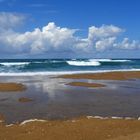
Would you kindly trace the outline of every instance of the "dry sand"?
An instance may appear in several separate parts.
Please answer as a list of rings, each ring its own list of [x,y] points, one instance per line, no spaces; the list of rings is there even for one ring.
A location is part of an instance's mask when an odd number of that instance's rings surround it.
[[[133,71],[131,72],[112,72],[100,73],[84,74],[77,74],[65,75],[59,76],[59,78],[74,79],[86,79],[101,80],[125,80],[137,78],[140,78],[140,71]]]
[[[9,91],[13,92],[17,91],[21,91],[25,90],[25,86],[23,84],[17,83],[0,83],[0,92],[11,92]]]
[[[72,83],[68,83],[67,85],[74,86],[78,86],[87,87],[94,88],[101,87],[105,87],[105,85],[101,84],[93,83],[79,82],[70,82]]]
[[[0,140],[51,140],[109,140],[140,140],[140,121],[136,120],[122,120],[108,119],[104,120],[100,119],[94,119],[80,118],[82,119],[77,119],[69,121],[55,121],[37,122],[33,122],[27,123],[23,125],[15,125],[7,126],[7,128],[4,124],[0,124]]]

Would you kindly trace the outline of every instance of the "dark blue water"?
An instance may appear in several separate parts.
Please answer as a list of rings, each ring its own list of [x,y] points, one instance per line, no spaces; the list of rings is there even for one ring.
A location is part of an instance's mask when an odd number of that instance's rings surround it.
[[[0,62],[0,73],[19,73],[32,72],[30,73],[37,72],[60,72],[83,71],[97,71],[110,70],[108,71],[115,70],[139,70],[140,68],[140,59],[99,59],[13,59],[1,59]]]

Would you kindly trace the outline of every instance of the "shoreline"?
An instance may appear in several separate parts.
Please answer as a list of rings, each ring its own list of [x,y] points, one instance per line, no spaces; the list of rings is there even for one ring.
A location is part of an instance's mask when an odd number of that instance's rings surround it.
[[[0,114],[0,123],[3,123],[6,127],[14,125],[18,125],[20,126],[25,125],[29,123],[36,122],[72,122],[77,121],[81,119],[94,120],[111,120],[130,121],[128,120],[133,121],[139,121],[140,123],[140,116],[138,117],[132,117],[126,116],[128,117],[111,116],[107,117],[98,116],[94,115],[96,116],[88,116],[90,115],[86,116],[82,116],[70,118],[64,119],[54,119],[50,120],[52,119],[46,119],[48,118],[44,119],[30,118],[31,119],[24,120],[20,122],[18,122],[6,124],[4,116]]]
[[[103,70],[87,71],[56,71],[48,72],[50,71],[46,72],[47,71],[41,72],[28,72],[14,73],[10,72],[12,73],[0,73],[0,76],[54,76],[61,75],[59,76],[64,75],[79,74],[90,74],[103,73],[118,72],[140,72],[140,69],[119,69],[117,70]]]
[[[83,139],[90,140],[94,139],[95,140],[109,140],[107,139],[114,140],[126,140],[131,139],[131,137],[135,136],[135,140],[139,140],[140,136],[140,121],[134,119],[130,119],[124,120],[115,118],[109,119],[110,118],[103,119],[97,118],[99,117],[93,118],[90,116],[86,117],[83,117],[77,118],[70,120],[64,120],[60,121],[56,120],[52,121],[44,120],[30,119],[32,120],[26,120],[19,124],[12,124],[6,125],[2,122],[1,124],[0,122],[0,129],[1,133],[0,137],[1,139],[14,140],[22,140],[27,139],[25,140],[36,139],[43,139],[56,140],[56,138],[59,140],[66,140],[64,139],[71,140],[78,140]]]

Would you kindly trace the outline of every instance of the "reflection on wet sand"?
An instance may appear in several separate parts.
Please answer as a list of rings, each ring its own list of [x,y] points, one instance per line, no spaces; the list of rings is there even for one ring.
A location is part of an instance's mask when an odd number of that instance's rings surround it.
[[[96,117],[96,115],[105,117],[108,116],[127,117],[131,117],[138,118],[140,115],[139,105],[140,105],[139,99],[140,97],[140,90],[139,86],[140,80],[136,79],[119,81],[109,80],[82,79],[55,78],[51,78],[50,76],[16,76],[11,77],[1,77],[0,82],[4,81],[9,83],[13,81],[16,83],[20,83],[26,86],[26,90],[22,91],[12,92],[12,94],[8,92],[2,93],[4,92],[0,92],[0,113],[4,115],[7,123],[12,123],[24,121],[24,120],[33,118],[44,119],[69,119],[74,117],[91,115]],[[92,83],[99,84],[96,86],[102,86],[97,88],[91,88]],[[78,86],[72,86],[66,84],[69,83],[78,83]],[[24,101],[24,104],[20,103]]]
[[[0,90],[0,139],[15,140],[27,140],[34,139],[65,140],[77,140],[81,139],[92,140],[108,140],[106,139],[115,140],[126,140],[131,139],[139,140],[140,136],[140,116],[140,112],[139,108],[140,104],[139,100],[140,98],[140,80],[135,77],[139,73],[134,73],[128,78],[132,78],[130,79],[118,78],[109,79],[105,79],[106,76],[102,79],[97,76],[95,80],[93,75],[82,75],[81,78],[79,75],[72,77],[67,77],[52,78],[48,76],[26,76],[1,77],[0,80],[1,83],[8,83],[1,88],[5,88],[5,91]],[[26,90],[18,90],[17,89],[15,93],[13,89],[9,92],[4,86],[7,86],[10,82],[11,84],[13,80],[15,84],[16,83],[22,83],[18,85],[24,85],[26,88]],[[118,72],[117,74],[111,74],[113,77],[114,75],[118,76]],[[130,74],[126,73],[125,76]]]

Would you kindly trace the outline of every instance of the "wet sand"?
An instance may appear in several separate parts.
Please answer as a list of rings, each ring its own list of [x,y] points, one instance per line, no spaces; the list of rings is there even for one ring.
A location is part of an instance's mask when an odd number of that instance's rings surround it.
[[[126,120],[104,119],[106,120],[100,119],[93,119],[81,118],[79,119],[63,121],[47,121],[45,122],[41,120],[40,121],[30,122],[28,121],[24,123],[6,126],[4,124],[0,124],[0,139],[2,140],[6,139],[7,140],[57,140],[107,140],[139,140],[140,138],[140,121],[136,120]]]
[[[17,83],[0,83],[0,92],[12,92],[21,91],[25,90],[25,86],[23,84]]]
[[[21,97],[21,99],[20,97],[18,101],[22,103],[24,103],[34,101],[32,99],[24,97]]]
[[[79,82],[73,82],[69,83],[66,85],[75,86],[88,87],[92,88],[96,88],[105,87],[105,85],[101,84],[93,83]]]
[[[132,71],[130,72],[112,72],[98,73],[90,74],[92,73],[88,74],[79,74],[65,75],[59,76],[59,78],[74,79],[86,79],[101,80],[126,80],[131,79],[140,78],[140,71]]]
[[[0,122],[1,122],[5,119],[4,116],[5,115],[0,114]]]

